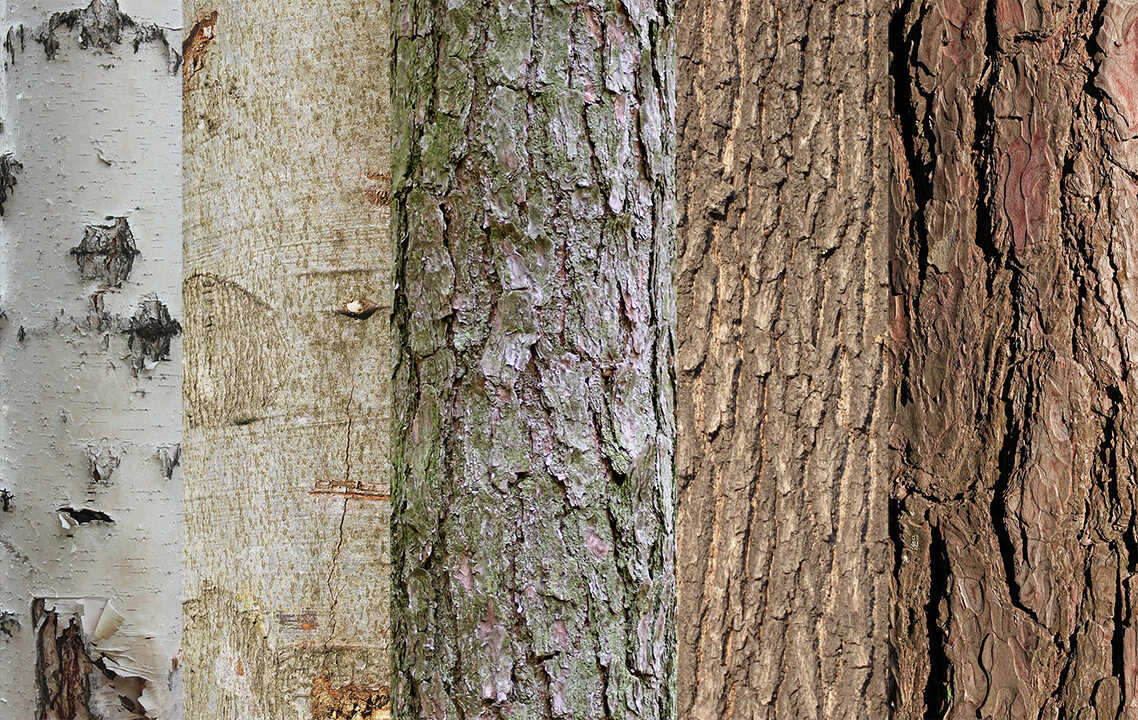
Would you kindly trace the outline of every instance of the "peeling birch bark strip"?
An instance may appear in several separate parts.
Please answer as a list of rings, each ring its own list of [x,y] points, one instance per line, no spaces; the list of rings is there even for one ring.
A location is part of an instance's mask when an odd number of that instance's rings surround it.
[[[299,720],[386,716],[389,691],[389,488],[391,271],[388,206],[374,201],[375,177],[389,173],[388,80],[390,26],[386,1],[230,0],[213,3],[198,0],[185,5],[183,85],[186,345],[185,416],[186,596],[185,654],[187,715],[215,720]]]
[[[677,464],[679,488],[679,717],[694,720],[886,717],[889,608],[887,522],[888,470],[884,433],[889,421],[882,347],[887,318],[888,198],[886,3],[873,1],[799,2],[756,0],[679,0],[679,194]]]
[[[97,0],[86,7],[69,2],[0,2],[0,33],[5,37],[0,145],[0,447],[0,618],[0,716],[7,718],[181,719],[180,680],[176,662],[181,630],[180,577],[180,476],[159,461],[159,448],[176,448],[180,440],[181,343],[175,328],[180,314],[180,141],[178,77],[172,71],[181,57],[165,42],[180,22],[178,4],[164,0],[120,8],[113,0]]]

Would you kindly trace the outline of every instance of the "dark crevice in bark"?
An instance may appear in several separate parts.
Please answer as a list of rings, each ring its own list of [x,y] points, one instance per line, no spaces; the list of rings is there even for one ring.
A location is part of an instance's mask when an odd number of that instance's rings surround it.
[[[1005,425],[1003,442],[999,451],[996,473],[991,492],[991,501],[989,506],[992,528],[996,538],[1004,570],[1005,582],[1011,603],[1030,617],[1037,624],[1041,624],[1036,612],[1022,602],[1021,588],[1016,578],[1016,550],[1008,526],[1011,521],[1007,508],[1007,498],[1012,476],[1019,467],[1020,440],[1023,430],[1013,401],[1010,394],[1014,376],[1013,372],[1009,371],[1004,387]],[[1031,408],[1030,396],[1024,408]],[[1014,348],[1008,352],[1014,357]]]
[[[99,522],[113,524],[114,521],[111,516],[104,512],[85,508],[60,507],[57,512],[65,515],[78,525],[86,524],[95,522]]]
[[[929,562],[929,596],[925,609],[926,627],[929,649],[929,676],[924,692],[925,720],[941,720],[950,710],[951,684],[951,664],[947,654],[947,632],[941,624],[940,605],[948,597],[951,570],[946,546],[939,527],[934,523],[930,529]],[[947,625],[948,618],[942,620]]]
[[[1126,644],[1126,623],[1123,585],[1121,577],[1116,580],[1115,587],[1113,622],[1111,642],[1111,674],[1118,679],[1121,699],[1124,701],[1126,697],[1126,664],[1125,660]]]
[[[911,77],[911,68],[919,64],[915,53],[920,41],[921,24],[919,20],[910,26],[908,17],[912,10],[914,0],[904,0],[890,18],[889,36],[890,73],[893,91],[892,104],[905,154],[907,172],[905,176],[913,188],[915,208],[910,219],[917,247],[918,277],[922,282],[928,269],[928,250],[926,216],[927,207],[934,195],[933,182],[934,162],[924,160],[917,141],[922,137],[930,143],[929,156],[934,157],[933,147],[934,137],[929,126],[930,117],[918,118],[914,98],[914,83]],[[914,305],[920,298],[913,298]]]

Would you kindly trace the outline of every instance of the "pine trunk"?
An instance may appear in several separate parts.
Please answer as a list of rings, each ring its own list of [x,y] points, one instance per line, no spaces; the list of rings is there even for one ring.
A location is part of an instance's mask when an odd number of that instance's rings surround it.
[[[895,11],[890,40],[894,84],[897,233],[891,323],[897,414],[892,441],[898,449],[898,483],[892,517],[897,603],[895,611],[896,689],[899,718],[1138,718],[1138,655],[1133,618],[1138,549],[1135,533],[1136,422],[1132,350],[1138,337],[1131,317],[1137,288],[1128,268],[1137,259],[1138,97],[1134,93],[1138,5],[1128,0],[1070,3],[908,1]]]
[[[394,709],[405,719],[671,718],[675,711],[675,499],[673,449],[674,57],[672,3],[658,2],[499,0],[460,3],[399,0],[395,12],[393,194],[396,249],[393,583]]]
[[[177,654],[180,632],[180,379],[180,168],[176,39],[179,4],[163,0],[123,13],[114,0],[94,0],[87,8],[65,1],[0,0],[0,33],[5,37],[0,95],[0,493],[0,717],[21,720],[182,718]]]
[[[184,640],[187,716],[212,720],[375,719],[388,716],[390,329],[390,247],[387,206],[389,21],[386,3],[373,0],[227,0],[215,3],[199,0],[186,5],[184,89],[186,375],[185,390],[186,623]]]
[[[677,465],[679,489],[679,717],[700,720],[771,718],[879,718],[887,715],[889,568],[887,533],[888,455],[883,439],[890,420],[883,349],[887,318],[888,196],[886,5],[870,0],[831,2],[681,0],[679,14],[679,195]]]

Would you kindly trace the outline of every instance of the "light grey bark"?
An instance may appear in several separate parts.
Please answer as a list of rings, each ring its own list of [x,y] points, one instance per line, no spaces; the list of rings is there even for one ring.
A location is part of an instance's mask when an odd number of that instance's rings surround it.
[[[388,694],[388,560],[390,383],[390,259],[387,203],[389,22],[386,3],[370,0],[230,0],[213,4],[200,0],[185,6],[184,90],[186,374],[185,393],[186,616],[187,714],[193,718],[260,720],[386,716]]]
[[[74,2],[11,0],[0,4],[0,34],[6,39],[0,96],[0,204],[0,528],[0,718],[179,718],[180,556],[180,474],[174,461],[180,440],[180,225],[180,148],[178,54],[167,46],[165,36],[175,45],[180,8],[176,2],[96,2],[86,8]]]

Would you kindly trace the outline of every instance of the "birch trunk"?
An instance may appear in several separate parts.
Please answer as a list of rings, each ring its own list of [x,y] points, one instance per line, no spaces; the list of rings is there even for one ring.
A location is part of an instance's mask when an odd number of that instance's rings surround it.
[[[0,6],[5,41],[0,96],[0,213],[0,585],[0,718],[181,719],[178,655],[180,631],[181,500],[179,471],[181,350],[177,321],[181,315],[179,230],[181,225],[177,53],[166,44],[180,22],[178,3],[95,0],[86,8],[64,1],[5,0]]]
[[[679,0],[679,198],[677,464],[679,488],[679,717],[694,719],[875,718],[887,716],[889,569],[887,515],[889,470],[884,435],[890,421],[883,350],[887,314],[888,200],[886,5],[877,1],[797,2],[758,0]]]
[[[1134,303],[1138,289],[1132,268],[1138,260],[1138,77],[1138,4],[1130,0],[1083,3],[910,1],[899,4],[890,33],[895,93],[898,232],[893,290],[897,420],[893,442],[901,452],[892,527],[896,558],[896,677],[898,718],[1138,718],[1138,645],[1134,620],[1138,542],[1135,535],[1136,411]]]
[[[260,720],[387,717],[389,664],[388,616],[389,594],[390,261],[387,199],[389,22],[386,3],[369,0],[226,0],[214,3],[199,0],[186,4],[184,86],[186,375],[185,390],[186,617],[185,636],[187,714],[193,718]]]
[[[395,12],[393,198],[397,250],[393,613],[395,712],[405,719],[672,718],[675,712],[673,405],[674,79],[672,2],[509,0],[457,3],[399,0]]]

